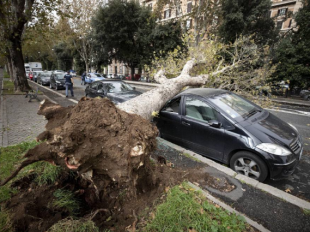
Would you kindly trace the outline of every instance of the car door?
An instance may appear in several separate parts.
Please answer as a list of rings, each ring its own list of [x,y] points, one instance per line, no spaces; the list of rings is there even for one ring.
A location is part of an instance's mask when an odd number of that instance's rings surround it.
[[[173,142],[182,146],[182,144],[181,122],[180,107],[181,97],[177,97],[177,98],[170,100],[162,109],[159,114],[159,117],[154,120],[160,132],[160,136],[163,138]]]
[[[89,97],[93,97],[91,98],[97,97],[97,89],[98,83],[96,82],[91,84],[90,83],[89,90],[89,94],[88,92]]]
[[[191,150],[211,158],[222,161],[223,157],[223,152],[227,136],[223,127],[218,124],[219,120],[218,121],[217,113],[204,99],[197,96],[184,96],[182,102],[182,115],[181,119],[182,137],[185,146]]]

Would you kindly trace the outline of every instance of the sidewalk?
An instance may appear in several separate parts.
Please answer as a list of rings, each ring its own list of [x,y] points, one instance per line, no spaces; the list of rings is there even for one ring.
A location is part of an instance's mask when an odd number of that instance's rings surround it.
[[[0,69],[0,92],[1,96],[0,101],[0,113],[1,117],[0,122],[0,146],[7,146],[20,143],[21,142],[29,140],[34,140],[36,137],[38,135],[45,130],[45,124],[48,122],[42,117],[44,116],[36,115],[40,105],[40,102],[36,100],[32,100],[31,102],[28,102],[29,98],[25,98],[25,95],[2,95],[3,71],[3,69]],[[44,95],[39,95],[40,100],[46,99]]]
[[[205,196],[217,204],[229,208],[233,208],[248,218],[259,224],[256,228],[262,231],[309,231],[310,225],[310,203],[267,185],[245,177],[236,173],[230,169],[211,160],[205,158],[191,151],[185,149],[163,140],[159,138],[158,149],[159,155],[163,156],[177,167],[188,167],[191,165],[199,165],[202,169],[204,174],[209,176],[214,180],[215,186],[210,183],[205,183],[205,180],[197,177],[197,181]],[[0,143],[1,146],[7,146],[25,141],[25,139],[32,140],[40,133],[44,131],[46,121],[42,116],[36,115],[39,107],[39,102],[34,99],[31,103],[22,95],[2,95],[2,90],[3,70],[0,68],[0,90],[1,94],[0,103]],[[215,185],[234,186],[230,191],[226,191],[216,188]],[[64,105],[69,101],[59,95],[59,100],[64,103],[57,102]],[[41,94],[39,99],[43,100],[46,96]],[[304,101],[302,101],[305,107]]]
[[[277,103],[291,105],[303,107],[310,107],[310,101],[303,100],[303,99],[296,96],[292,97],[288,97],[288,98],[276,96],[276,97],[271,98],[271,101]]]

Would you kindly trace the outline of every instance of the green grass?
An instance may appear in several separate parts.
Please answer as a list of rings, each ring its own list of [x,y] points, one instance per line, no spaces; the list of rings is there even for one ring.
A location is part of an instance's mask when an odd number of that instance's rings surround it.
[[[4,78],[10,78],[9,74],[4,70]]]
[[[52,207],[58,209],[63,209],[69,212],[70,215],[76,215],[79,209],[79,205],[80,205],[79,201],[77,200],[72,192],[68,190],[63,189],[59,189],[54,192],[55,201],[54,199],[52,202]]]
[[[11,221],[10,217],[11,219],[11,214],[6,210],[4,210],[0,208],[0,231],[3,232],[12,232],[13,230]]]
[[[0,180],[3,180],[9,176],[21,162],[23,156],[25,152],[34,147],[38,144],[37,142],[33,141],[31,142],[26,142],[18,144],[13,146],[5,147],[0,148]],[[9,183],[7,185],[0,187],[0,203],[10,198],[11,194],[15,194],[17,192],[16,190],[9,187]]]
[[[243,217],[232,214],[213,204],[208,202],[200,193],[190,188],[185,183],[181,186],[176,186],[170,190],[170,191],[165,202],[157,207],[155,217],[145,228],[146,231],[161,231],[170,232],[187,231],[191,230],[196,231],[246,231],[247,228]]]
[[[187,153],[182,153],[182,155],[194,161],[201,163],[201,161],[197,158],[194,157]]]
[[[47,232],[99,232],[99,230],[91,220],[74,220],[73,218],[69,217],[70,218],[66,218],[53,225]]]
[[[14,83],[12,81],[8,80],[4,80],[3,83],[3,85],[2,90],[3,88],[2,94],[5,95],[25,95],[25,92],[17,92],[17,94],[14,90]],[[42,92],[40,91],[38,91],[38,94],[42,94]]]
[[[303,213],[308,216],[310,216],[310,210],[308,209],[303,209]]]

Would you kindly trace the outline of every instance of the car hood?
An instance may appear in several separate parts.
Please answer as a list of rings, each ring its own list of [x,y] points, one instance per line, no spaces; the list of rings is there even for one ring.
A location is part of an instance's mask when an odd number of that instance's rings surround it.
[[[120,93],[109,93],[110,96],[114,98],[114,101],[119,103],[122,102],[129,100],[141,94],[141,92],[135,90],[131,90],[133,91],[129,91]]]
[[[288,146],[296,139],[298,138],[298,133],[287,123],[283,121],[269,112],[266,111],[261,114],[263,115],[264,113],[268,116],[262,118],[261,120],[257,119],[261,116],[258,116],[256,119],[254,116],[246,120],[252,122],[251,124],[244,126],[245,129],[258,139],[261,143],[275,143]]]
[[[55,80],[63,84],[65,83],[65,79],[61,79],[59,80],[60,79]]]
[[[102,77],[91,77],[90,79],[94,81],[104,80],[104,78]]]

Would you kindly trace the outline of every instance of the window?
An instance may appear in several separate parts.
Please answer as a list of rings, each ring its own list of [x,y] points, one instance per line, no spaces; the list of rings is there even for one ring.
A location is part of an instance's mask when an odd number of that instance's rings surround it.
[[[149,5],[148,3],[148,7],[151,11],[152,9],[152,3],[150,3]]]
[[[216,120],[216,118],[214,110],[209,105],[202,101],[196,98],[192,97],[186,97],[185,106],[186,113],[186,117],[188,117],[207,122],[211,120]]]
[[[175,99],[174,99],[167,103],[165,107],[161,110],[163,111],[167,111],[170,112],[179,113],[179,108],[181,99],[180,97]]]
[[[164,13],[164,19],[166,19],[171,17],[171,10],[169,9],[167,10],[165,10]]]
[[[291,28],[292,20],[291,18],[289,22],[288,28]]]
[[[281,8],[283,9],[279,9],[278,12],[278,16],[282,16],[286,15],[287,9],[288,8]]]
[[[94,90],[97,90],[98,82],[94,83],[92,83],[90,88]]]
[[[190,3],[187,3],[187,13],[190,13],[192,10],[192,2],[188,2]]]
[[[282,26],[283,22],[281,21],[277,21],[277,26],[275,26],[279,29],[282,29]]]
[[[176,16],[177,16],[181,15],[182,11],[182,10],[180,5],[176,7]]]
[[[186,27],[187,29],[191,29],[192,27],[192,19],[188,19],[186,22]]]

